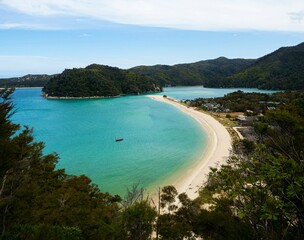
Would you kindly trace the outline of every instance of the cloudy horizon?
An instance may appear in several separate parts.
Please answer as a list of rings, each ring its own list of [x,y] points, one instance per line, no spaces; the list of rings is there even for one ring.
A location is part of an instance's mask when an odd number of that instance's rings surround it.
[[[172,28],[186,30],[224,31],[245,30],[278,31],[287,31],[304,32],[304,4],[302,0],[229,0],[230,1],[216,0],[211,1],[203,0],[110,0],[93,0],[89,1],[81,0],[44,0],[37,1],[33,0],[0,0],[0,8],[7,9],[13,12],[43,19],[54,16],[58,17],[85,18],[89,19],[106,21],[115,23],[155,27]],[[0,25],[3,28],[35,28],[34,23],[31,27],[31,20],[27,23],[21,22],[15,22],[12,20]],[[46,22],[44,27],[48,28]],[[43,28],[42,24],[39,28]]]
[[[59,72],[67,68],[84,66],[94,62],[126,68],[138,65],[172,64],[210,59],[222,56],[230,58],[258,58],[282,46],[296,45],[304,41],[304,0],[215,0],[211,1],[201,0],[94,0],[87,1],[83,0],[0,0],[0,41],[1,45],[0,58],[0,76],[13,75],[20,75],[26,73],[50,73]]]

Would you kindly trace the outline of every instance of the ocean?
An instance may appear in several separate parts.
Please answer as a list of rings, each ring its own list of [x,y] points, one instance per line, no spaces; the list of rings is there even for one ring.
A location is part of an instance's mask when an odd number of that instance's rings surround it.
[[[68,174],[78,175],[85,174],[104,191],[123,196],[134,183],[149,190],[155,189],[159,186],[163,186],[172,175],[191,165],[203,151],[207,140],[205,134],[196,121],[173,106],[153,100],[144,95],[136,96],[124,96],[119,98],[105,99],[71,100],[47,100],[41,96],[41,89],[37,88],[16,89],[13,99],[17,111],[11,119],[16,123],[34,128],[34,136],[36,141],[41,141],[45,143],[45,154],[56,152],[61,156],[56,168],[64,168]],[[180,100],[185,99],[192,99],[198,97],[213,97],[222,96],[237,89],[209,89],[201,87],[176,87],[174,88],[165,88],[161,95],[166,95]],[[240,89],[246,91],[265,92],[255,89]],[[116,142],[115,138],[124,138],[122,142]]]

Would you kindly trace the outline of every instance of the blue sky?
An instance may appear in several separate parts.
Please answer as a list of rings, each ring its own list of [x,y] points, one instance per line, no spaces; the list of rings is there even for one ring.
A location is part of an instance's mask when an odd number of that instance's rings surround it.
[[[298,44],[304,41],[304,0],[215,0],[211,1],[199,0],[91,0],[63,0],[59,1],[51,0],[0,0],[0,77],[21,76],[30,73],[58,73],[67,68],[84,67],[92,63],[104,64],[124,68],[128,68],[139,65],[172,64],[193,62],[224,56],[230,58],[258,58],[275,50],[282,46],[290,46]]]

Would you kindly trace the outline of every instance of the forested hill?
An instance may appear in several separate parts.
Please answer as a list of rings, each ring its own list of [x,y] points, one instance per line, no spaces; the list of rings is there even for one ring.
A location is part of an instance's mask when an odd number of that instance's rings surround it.
[[[149,77],[126,70],[122,70],[118,68],[101,65],[93,64],[83,68],[68,69],[50,79],[49,81],[43,89],[46,96],[51,97],[108,97],[117,96],[123,94],[138,94],[161,91],[160,85],[154,80]]]
[[[263,57],[257,60],[257,62],[243,71],[242,71],[227,78],[227,79],[220,84],[224,87],[255,87],[263,89],[284,89],[295,90],[304,89],[304,42],[298,45],[293,47],[283,47],[274,52]]]
[[[222,57],[211,60],[201,61],[194,63],[172,65],[138,66],[125,71],[117,68],[93,64],[83,69],[78,69],[66,70],[62,74],[50,76],[46,75],[28,75],[21,78],[7,79],[0,79],[0,87],[35,87],[44,86],[51,77],[53,81],[46,86],[45,90],[50,96],[53,93],[70,96],[70,94],[82,95],[101,94],[108,96],[113,94],[130,93],[141,93],[155,90],[154,86],[182,85],[187,86],[202,85],[206,87],[251,87],[263,89],[272,89],[291,90],[304,89],[304,42],[294,47],[283,47],[274,52],[267,55],[256,60],[250,59],[229,59]],[[71,92],[71,86],[76,84],[78,90],[74,89],[77,92]],[[95,85],[99,88],[94,93]],[[70,83],[65,85],[65,80]],[[101,77],[100,81],[96,80]]]
[[[231,75],[241,71],[255,62],[255,60],[247,59],[228,59],[224,57],[222,57],[212,60],[201,61],[194,63],[173,65],[173,66],[166,65],[144,66],[140,66],[130,69],[130,71],[143,74],[152,78],[160,82],[161,86],[172,85],[181,85],[188,86],[199,85],[203,85],[206,87],[220,87],[221,82],[226,78]]]
[[[22,77],[0,79],[0,87],[4,88],[5,87],[41,87],[45,86],[49,79],[53,77],[55,75],[37,74],[29,74]]]
[[[206,87],[251,87],[263,89],[276,89],[291,90],[304,89],[304,42],[294,47],[283,47],[274,52],[255,60],[245,59],[229,59],[222,57],[217,59],[197,62],[190,64],[182,64],[170,66],[166,65],[146,66],[140,66],[130,70],[147,75],[160,82],[163,86],[168,85],[203,85]]]

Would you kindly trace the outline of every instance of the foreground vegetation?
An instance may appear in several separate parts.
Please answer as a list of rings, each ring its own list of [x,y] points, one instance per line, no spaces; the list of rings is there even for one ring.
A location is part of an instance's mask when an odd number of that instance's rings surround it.
[[[26,127],[21,131],[19,126],[9,120],[14,111],[10,100],[11,90],[0,90],[0,183],[0,223],[1,239],[78,239],[150,239],[153,230],[158,239],[193,239],[198,236],[207,239],[304,239],[304,144],[304,95],[297,95],[294,100],[282,105],[277,109],[265,111],[264,117],[260,119],[255,128],[259,138],[255,143],[245,140],[234,143],[234,151],[227,164],[210,170],[208,182],[202,186],[199,197],[191,201],[184,192],[179,194],[173,186],[163,187],[161,193],[161,212],[151,205],[149,199],[144,197],[144,191],[137,187],[132,188],[124,198],[104,193],[85,176],[73,176],[66,174],[64,170],[55,168],[59,157],[55,154],[43,155],[43,143],[36,143],[31,135],[32,131]]]

